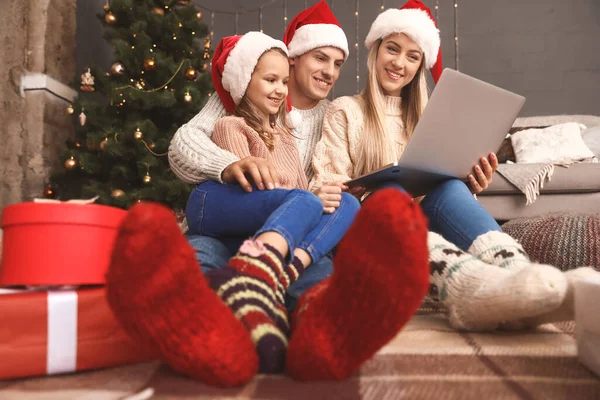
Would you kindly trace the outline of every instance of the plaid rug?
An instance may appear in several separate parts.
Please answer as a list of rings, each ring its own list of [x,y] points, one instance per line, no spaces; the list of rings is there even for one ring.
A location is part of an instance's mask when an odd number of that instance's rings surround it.
[[[600,380],[576,360],[577,351],[574,336],[574,323],[550,324],[540,327],[535,331],[485,334],[459,333],[450,328],[441,308],[434,303],[426,302],[401,333],[387,345],[353,377],[343,382],[299,383],[284,375],[274,376],[259,375],[245,387],[227,390],[212,388],[179,376],[160,363],[149,363],[56,377],[38,378],[0,382],[0,399],[22,400],[39,399],[83,399],[87,400],[134,399],[137,392],[153,393],[151,399],[288,399],[292,400],[359,399],[394,400],[401,399],[544,399],[600,399]]]

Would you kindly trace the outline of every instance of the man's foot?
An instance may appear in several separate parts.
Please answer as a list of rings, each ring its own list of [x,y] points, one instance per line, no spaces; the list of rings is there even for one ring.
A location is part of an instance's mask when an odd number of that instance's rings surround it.
[[[312,288],[300,297],[292,320],[292,335],[288,349],[287,370],[295,378],[301,380],[320,380],[345,379],[353,373],[367,360],[395,336],[417,310],[428,288],[427,223],[419,207],[405,194],[395,189],[383,189],[370,197],[364,204],[346,235],[339,244],[334,261],[334,271],[331,277]]]
[[[113,251],[107,278],[107,295],[109,303],[117,319],[131,337],[157,351],[162,359],[176,371],[211,385],[224,387],[241,385],[251,380],[258,370],[258,356],[254,345],[247,330],[209,286],[202,274],[193,251],[182,234],[171,211],[159,204],[143,203],[132,207],[120,227]]]
[[[490,265],[459,249],[436,233],[430,232],[428,241],[429,245],[431,277],[432,288],[435,288],[440,300],[445,304],[450,313],[450,324],[458,330],[485,331],[494,330],[505,322],[527,318],[553,310],[563,302],[567,291],[567,282],[562,272],[550,266],[534,264],[521,268],[501,268],[496,265]]]

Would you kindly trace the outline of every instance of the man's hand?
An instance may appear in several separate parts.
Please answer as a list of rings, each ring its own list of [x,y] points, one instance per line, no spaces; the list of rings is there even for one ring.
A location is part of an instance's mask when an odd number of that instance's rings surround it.
[[[329,214],[333,213],[340,205],[341,199],[341,193],[349,188],[341,182],[329,182],[312,192],[321,200],[323,205],[324,213]]]
[[[221,176],[223,181],[230,184],[239,183],[246,192],[252,192],[251,182],[253,182],[259,190],[272,189],[279,187],[277,172],[271,163],[263,158],[250,156],[231,164],[224,169]]]
[[[488,158],[482,157],[480,161],[481,166],[476,164],[473,169],[475,174],[470,174],[468,178],[470,185],[470,189],[472,193],[477,194],[481,192],[487,188],[492,181],[493,174],[498,166],[498,161],[497,157],[494,153],[490,153]]]

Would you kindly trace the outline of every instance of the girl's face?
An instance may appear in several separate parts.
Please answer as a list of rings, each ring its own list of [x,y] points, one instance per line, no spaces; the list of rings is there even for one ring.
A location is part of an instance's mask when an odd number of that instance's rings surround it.
[[[385,95],[399,97],[403,88],[412,81],[418,71],[423,59],[422,51],[414,41],[406,35],[402,33],[397,33],[384,38],[377,52],[376,67],[377,79]]]
[[[289,78],[289,64],[288,59],[277,51],[267,51],[261,56],[253,73],[246,93],[250,101],[263,113],[265,118],[272,114],[277,114],[281,106],[285,106],[285,100],[288,93],[287,83]]]

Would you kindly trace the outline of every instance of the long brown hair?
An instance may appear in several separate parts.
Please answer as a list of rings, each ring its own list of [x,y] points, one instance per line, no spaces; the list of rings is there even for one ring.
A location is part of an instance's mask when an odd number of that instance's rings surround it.
[[[260,137],[271,151],[273,150],[275,141],[274,132],[270,131],[265,131],[263,118],[259,117],[261,113],[258,109],[255,104],[253,104],[245,93],[235,110],[233,115],[244,118],[247,124],[258,133]],[[269,125],[280,130],[284,134],[291,135],[292,128],[289,125],[287,119],[288,113],[285,98],[278,110],[277,114],[273,114],[269,116]],[[288,56],[280,48],[273,48],[263,53],[263,55],[273,51],[279,53],[288,60]]]
[[[361,97],[364,103],[364,120],[363,133],[359,141],[358,158],[354,168],[355,175],[359,176],[368,173],[396,160],[392,135],[386,132],[385,117],[385,96],[377,78],[376,63],[378,51],[383,39],[379,39],[370,49],[367,62],[368,70],[368,77],[365,89],[361,93]],[[427,91],[425,76],[425,59],[423,58],[420,66],[412,81],[401,90],[401,119],[409,139],[412,134],[420,118]]]

